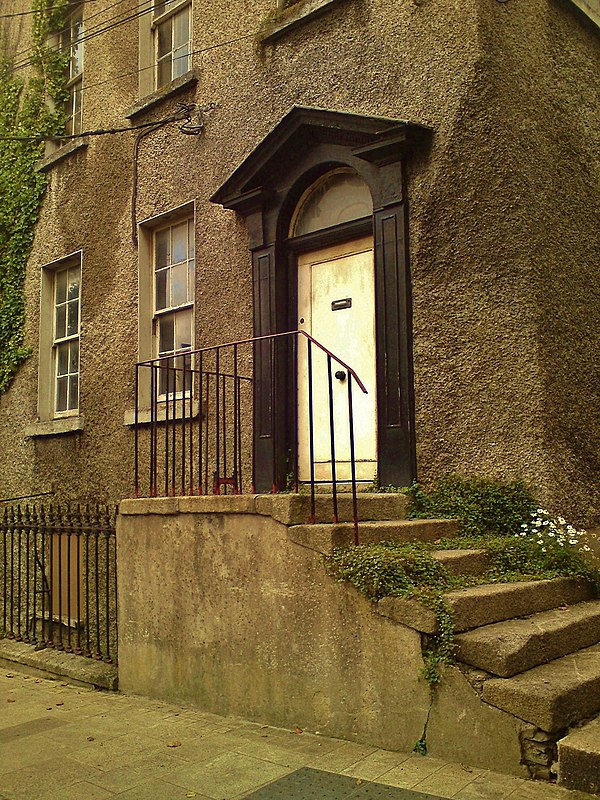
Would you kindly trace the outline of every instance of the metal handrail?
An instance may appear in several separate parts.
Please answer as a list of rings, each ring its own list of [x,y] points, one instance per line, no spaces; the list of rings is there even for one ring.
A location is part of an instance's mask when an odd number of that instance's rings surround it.
[[[225,348],[258,342],[264,340],[271,340],[282,337],[302,335],[334,360],[341,366],[347,369],[363,392],[368,395],[368,391],[354,370],[345,362],[338,357],[324,345],[303,330],[294,330],[279,333],[266,335],[244,339],[198,349],[188,350],[182,350],[170,355],[162,356],[150,359],[144,361],[136,362],[136,366],[152,366],[158,362],[167,361],[177,357],[198,355]],[[181,371],[184,369],[171,367],[171,369],[178,369]]]
[[[269,422],[274,454],[277,450],[278,429],[276,405],[278,401],[273,345],[276,340],[288,338],[293,340],[292,359],[298,358],[300,336],[306,341],[308,399],[308,451],[310,471],[310,522],[316,522],[313,363],[313,346],[325,354],[328,377],[329,431],[333,509],[332,522],[338,522],[336,435],[332,363],[346,370],[350,476],[354,525],[354,541],[358,544],[357,490],[352,387],[354,381],[364,395],[369,393],[354,369],[324,345],[304,330],[294,330],[238,340],[191,350],[182,350],[136,363],[135,379],[136,398],[134,420],[135,472],[135,495],[139,497],[140,485],[139,457],[140,441],[140,369],[150,369],[149,496],[159,495],[160,475],[164,474],[164,495],[174,495],[179,490],[183,494],[207,494],[210,484],[209,461],[216,467],[212,480],[212,492],[220,495],[222,487],[236,494],[243,491],[243,433],[242,418],[248,408],[256,410],[253,403],[242,403],[242,382],[254,383],[254,379],[238,372],[240,348],[267,342],[271,343],[270,370],[261,374],[267,396],[270,391]],[[294,459],[294,489],[298,492],[298,442],[297,438],[291,452]],[[194,395],[197,390],[198,408],[206,409],[194,424]],[[278,493],[277,465],[274,456],[272,492]],[[256,452],[252,449],[252,491],[255,492],[255,466]],[[225,368],[230,358],[233,362],[233,370]],[[291,393],[298,391],[295,378]],[[213,426],[208,422],[211,412],[214,417]],[[214,368],[208,367],[214,359]]]

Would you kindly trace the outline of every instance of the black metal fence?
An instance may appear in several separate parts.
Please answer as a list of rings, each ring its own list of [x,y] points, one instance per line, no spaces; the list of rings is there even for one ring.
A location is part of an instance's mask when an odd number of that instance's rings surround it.
[[[117,662],[116,541],[116,509],[107,506],[26,504],[0,507],[0,584],[3,601],[0,636],[34,645],[39,649],[46,647],[110,662]]]
[[[356,451],[355,447],[355,390],[359,397],[368,393],[355,371],[305,331],[290,331],[152,359],[136,365],[135,448],[135,496],[226,494],[255,493],[256,482],[257,442],[268,439],[277,453],[283,414],[294,434],[290,436],[287,486],[278,481],[276,459],[272,459],[272,492],[297,491],[302,483],[311,495],[311,521],[315,522],[315,494],[318,485],[331,491],[331,521],[338,522],[338,491],[341,486],[352,491],[355,540],[358,544]],[[282,364],[291,363],[290,380],[283,402],[277,387]]]

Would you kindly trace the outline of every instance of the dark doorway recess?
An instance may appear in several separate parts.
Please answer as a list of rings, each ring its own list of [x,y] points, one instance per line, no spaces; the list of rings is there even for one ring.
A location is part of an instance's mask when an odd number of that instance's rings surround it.
[[[254,336],[262,336],[297,328],[296,254],[372,233],[374,244],[377,404],[377,472],[380,485],[408,485],[416,476],[411,328],[411,297],[407,229],[408,216],[406,161],[416,149],[429,143],[432,129],[414,122],[294,106],[212,197],[212,201],[241,214],[246,219],[252,256],[254,295]],[[296,398],[290,396],[292,362],[287,352],[255,352],[255,425],[254,436],[256,491],[271,491],[274,480],[282,489],[290,468],[290,453],[294,452]],[[299,201],[308,187],[326,173],[342,166],[352,169],[368,184],[373,200],[373,215],[291,239],[289,225]],[[272,384],[271,373],[275,379],[268,392],[263,384],[267,380]]]

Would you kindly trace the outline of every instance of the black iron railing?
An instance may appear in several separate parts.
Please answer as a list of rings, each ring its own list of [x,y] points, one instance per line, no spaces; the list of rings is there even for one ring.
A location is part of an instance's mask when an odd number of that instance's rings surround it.
[[[368,392],[352,368],[304,331],[292,331],[193,350],[188,350],[136,364],[135,449],[135,496],[158,496],[255,493],[257,484],[257,442],[269,439],[272,454],[280,453],[279,440],[286,429],[287,480],[281,481],[281,465],[273,454],[271,492],[298,491],[302,484],[310,490],[310,522],[316,521],[316,486],[330,487],[332,498],[332,522],[338,522],[338,493],[341,484],[352,492],[355,539],[358,543],[355,431],[353,391]],[[346,390],[334,392],[334,381]],[[317,454],[317,428],[320,450]],[[328,454],[323,454],[323,440]]]
[[[54,505],[36,505],[0,506],[0,580],[3,602],[0,632],[7,638],[34,645],[39,649],[47,647],[110,662],[116,662],[117,646],[116,593],[116,544],[115,525],[116,511],[106,506]]]

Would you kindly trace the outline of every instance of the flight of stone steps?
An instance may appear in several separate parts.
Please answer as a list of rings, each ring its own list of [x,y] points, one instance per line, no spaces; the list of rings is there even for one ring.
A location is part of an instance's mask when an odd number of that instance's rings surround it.
[[[484,703],[499,709],[531,725],[531,734],[521,740],[522,761],[536,778],[557,779],[560,786],[592,793],[600,793],[600,716],[600,665],[600,600],[593,599],[592,587],[581,579],[563,578],[549,580],[480,585],[447,593],[446,599],[454,613],[456,637],[456,661]],[[281,495],[256,499],[256,512],[271,515],[289,527],[289,537],[297,543],[328,555],[336,547],[349,545],[353,542],[352,499],[347,495],[339,496],[339,523],[331,524],[331,496],[317,495],[317,524],[307,524],[310,498],[305,495]],[[358,499],[361,543],[388,541],[431,541],[455,535],[459,525],[453,520],[406,520],[408,501],[404,495],[360,493]],[[377,612],[428,637],[438,632],[434,613],[415,601],[386,596],[376,604]],[[444,550],[435,555],[454,574],[482,575],[489,566],[485,552],[479,550]]]

